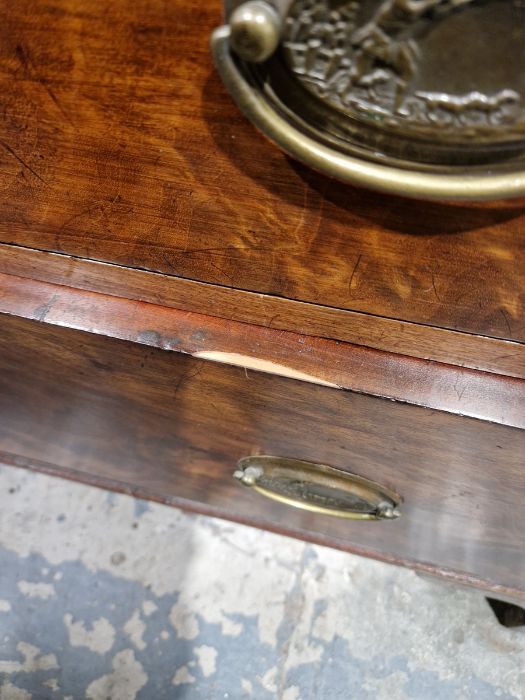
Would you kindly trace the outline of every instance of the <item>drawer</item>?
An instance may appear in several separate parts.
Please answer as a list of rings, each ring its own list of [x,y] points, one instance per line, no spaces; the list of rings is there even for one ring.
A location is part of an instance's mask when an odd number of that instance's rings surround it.
[[[510,427],[435,410],[214,362],[122,340],[0,314],[0,461],[34,468],[370,556],[449,577],[513,596],[525,595],[525,535],[523,431]],[[362,476],[402,495],[402,516],[392,521],[353,521],[294,508],[242,487],[232,476],[239,458],[260,454],[299,459],[332,466]]]

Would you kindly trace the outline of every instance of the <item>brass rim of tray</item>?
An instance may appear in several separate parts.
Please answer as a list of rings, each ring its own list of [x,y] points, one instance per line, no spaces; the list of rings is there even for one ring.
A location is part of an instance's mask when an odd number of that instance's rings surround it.
[[[285,152],[316,170],[343,181],[388,193],[420,199],[477,201],[486,200],[498,200],[525,196],[525,170],[518,169],[495,173],[489,164],[472,172],[466,165],[464,172],[430,172],[426,169],[418,170],[416,162],[413,169],[397,167],[352,156],[316,140],[279,114],[261,91],[255,88],[243,66],[232,55],[229,42],[230,29],[227,25],[214,30],[211,39],[211,47],[217,69],[236,104],[258,129]]]

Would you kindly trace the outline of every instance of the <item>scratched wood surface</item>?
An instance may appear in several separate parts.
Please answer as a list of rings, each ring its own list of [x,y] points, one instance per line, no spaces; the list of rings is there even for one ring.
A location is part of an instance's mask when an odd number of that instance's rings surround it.
[[[181,0],[111,0],[1,0],[0,5],[0,192],[0,241],[42,250],[57,251],[196,280],[395,319],[520,341],[525,338],[523,304],[524,281],[525,201],[482,205],[418,203],[343,186],[292,162],[258,134],[232,104],[211,65],[207,43],[210,30],[221,22],[221,2],[214,0],[192,3]]]
[[[511,426],[525,428],[525,380],[435,363],[339,342],[202,315],[98,293],[87,292],[60,285],[39,282],[0,273],[0,312],[172,351],[190,354],[196,357],[294,378],[307,383],[316,383],[397,400]]]
[[[0,459],[54,471],[69,477],[119,489],[377,557],[466,581],[477,581],[497,592],[525,591],[525,529],[523,447],[522,430],[432,410],[197,359],[187,355],[0,314]],[[393,488],[404,497],[403,516],[395,522],[350,522],[293,509],[242,489],[231,477],[238,458],[257,453],[303,458],[350,470]]]

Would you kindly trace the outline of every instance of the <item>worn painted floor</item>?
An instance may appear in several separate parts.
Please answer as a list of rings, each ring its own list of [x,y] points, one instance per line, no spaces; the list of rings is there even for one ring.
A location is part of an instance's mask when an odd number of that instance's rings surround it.
[[[511,630],[499,626],[481,594],[421,579],[412,572],[240,526],[182,513],[177,510],[10,467],[0,467],[0,700],[59,699],[122,700],[203,699],[358,700],[495,700],[525,699],[525,629]]]

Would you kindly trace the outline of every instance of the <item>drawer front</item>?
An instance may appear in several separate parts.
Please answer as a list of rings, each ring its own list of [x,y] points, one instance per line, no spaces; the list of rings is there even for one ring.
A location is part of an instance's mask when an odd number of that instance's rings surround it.
[[[521,430],[409,405],[229,366],[96,335],[0,315],[0,459],[53,472],[192,509],[471,582],[515,595],[525,591],[525,509],[524,439]],[[401,517],[379,522],[349,520],[298,509],[242,487],[232,476],[239,459],[259,453],[320,463],[357,474],[399,494],[403,499]]]

